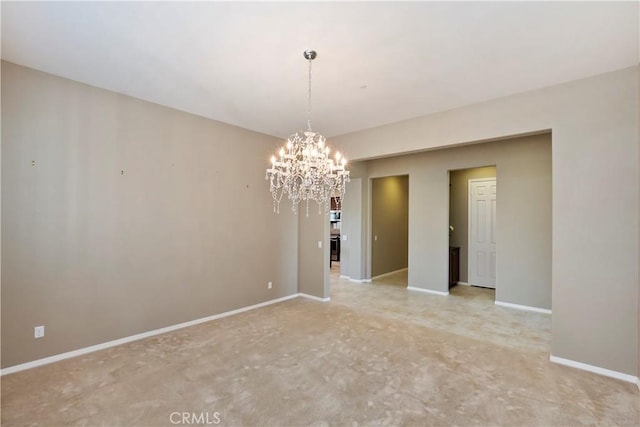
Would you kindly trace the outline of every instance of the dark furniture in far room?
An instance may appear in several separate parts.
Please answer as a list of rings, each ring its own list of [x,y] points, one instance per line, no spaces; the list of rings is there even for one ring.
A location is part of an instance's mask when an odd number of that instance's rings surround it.
[[[331,266],[332,261],[336,261],[339,262],[340,260],[340,235],[331,235],[330,240],[330,268]]]
[[[460,247],[449,247],[449,288],[457,284],[459,280],[459,267]]]

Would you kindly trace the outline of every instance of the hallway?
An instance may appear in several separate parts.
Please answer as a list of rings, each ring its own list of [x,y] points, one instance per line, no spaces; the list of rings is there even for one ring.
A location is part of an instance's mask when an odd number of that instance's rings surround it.
[[[370,283],[359,283],[351,282],[339,276],[339,263],[334,263],[331,270],[331,302],[349,306],[360,311],[383,316],[390,319],[395,319],[470,338],[481,340],[505,347],[545,353],[541,357],[548,359],[551,340],[551,314],[520,311],[495,305],[495,290],[491,289],[460,285],[451,288],[449,297],[407,290],[407,270],[396,273],[374,280]]]

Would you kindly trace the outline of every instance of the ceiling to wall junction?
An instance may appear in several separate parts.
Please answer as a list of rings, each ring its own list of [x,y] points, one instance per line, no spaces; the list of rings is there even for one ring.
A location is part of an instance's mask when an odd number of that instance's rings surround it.
[[[301,53],[308,48],[317,49],[318,57],[313,64],[313,127],[329,137],[628,67],[638,63],[638,2],[623,2],[221,2],[2,2],[2,59],[120,93],[283,138],[306,125],[307,97],[307,64]]]

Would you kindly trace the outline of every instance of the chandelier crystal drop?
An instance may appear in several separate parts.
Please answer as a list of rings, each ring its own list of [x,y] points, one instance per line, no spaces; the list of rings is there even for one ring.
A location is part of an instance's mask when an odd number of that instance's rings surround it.
[[[303,55],[309,61],[308,107],[308,129],[304,131],[299,131],[291,135],[277,154],[271,157],[271,167],[266,170],[266,178],[270,183],[270,190],[273,198],[274,212],[279,213],[280,203],[285,193],[292,204],[292,211],[296,213],[300,202],[306,201],[307,217],[309,213],[309,201],[316,201],[321,214],[323,204],[325,212],[329,210],[332,197],[336,197],[339,202],[343,200],[346,188],[346,184],[349,180],[349,171],[345,169],[347,161],[338,151],[332,156],[331,150],[326,144],[325,137],[311,129],[311,64],[317,53],[312,50],[306,50]]]

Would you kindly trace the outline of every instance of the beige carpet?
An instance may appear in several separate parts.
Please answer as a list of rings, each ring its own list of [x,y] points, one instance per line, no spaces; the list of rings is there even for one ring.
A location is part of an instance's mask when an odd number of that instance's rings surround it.
[[[405,290],[402,276],[367,284],[356,284],[333,278],[331,303],[297,299],[104,351],[2,377],[2,426],[46,425],[169,426],[178,419],[173,413],[195,414],[197,420],[228,426],[369,425],[461,426],[571,426],[575,425],[634,426],[640,425],[640,393],[635,385],[552,364],[548,361],[550,320],[548,315],[520,312],[494,306],[493,291],[457,286],[448,298]]]

